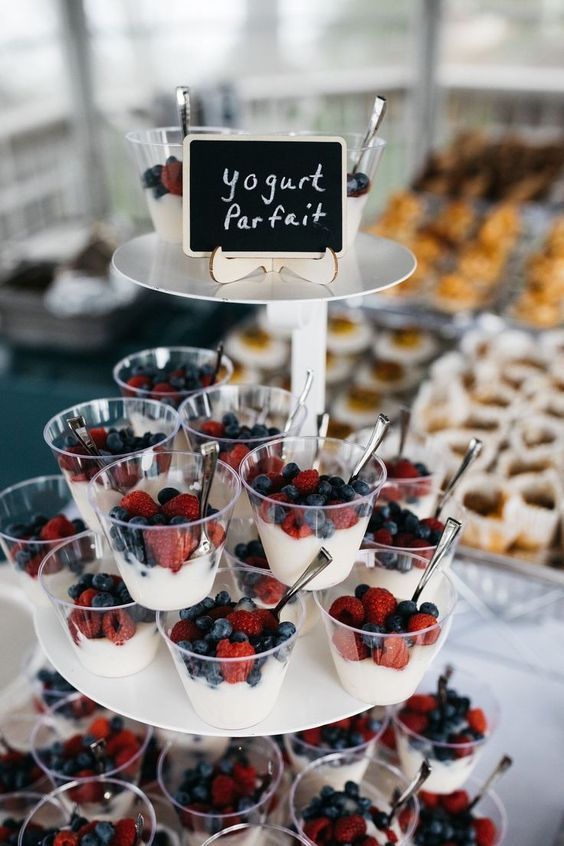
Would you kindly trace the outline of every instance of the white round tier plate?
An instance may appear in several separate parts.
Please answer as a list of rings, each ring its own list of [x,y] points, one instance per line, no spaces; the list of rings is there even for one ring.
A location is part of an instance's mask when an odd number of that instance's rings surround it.
[[[163,641],[154,661],[143,672],[124,678],[105,678],[94,676],[82,667],[53,610],[38,608],[35,614],[36,632],[43,649],[52,663],[63,676],[80,691],[114,711],[143,722],[173,731],[205,735],[258,736],[292,732],[338,720],[366,710],[368,706],[346,693],[338,683],[321,624],[297,643],[276,707],[267,719],[250,728],[233,731],[225,731],[209,726],[194,713]]]
[[[334,282],[326,286],[304,280],[285,270],[280,273],[257,273],[229,284],[217,284],[210,278],[207,259],[196,259],[185,256],[180,245],[164,242],[153,233],[132,239],[117,249],[112,259],[113,271],[128,280],[145,287],[166,293],[185,297],[226,302],[263,304],[275,301],[309,301],[313,300],[332,301],[375,293],[398,284],[410,276],[416,268],[416,260],[408,249],[393,241],[361,233],[357,236],[354,247],[339,262],[339,272]]]
[[[27,681],[22,674],[22,666],[25,658],[29,655],[36,641],[33,629],[32,608],[18,584],[16,576],[11,567],[6,563],[1,565],[0,580],[0,638],[4,646],[0,663],[0,712],[19,707],[30,696]]]

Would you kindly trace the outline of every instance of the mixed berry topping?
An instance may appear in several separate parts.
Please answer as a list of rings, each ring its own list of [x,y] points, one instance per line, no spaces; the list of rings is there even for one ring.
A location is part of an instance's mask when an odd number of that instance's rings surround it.
[[[342,792],[329,785],[323,786],[319,794],[314,796],[302,812],[304,834],[312,841],[320,846],[382,846],[394,846],[399,840],[397,833],[391,827],[388,814],[374,805],[371,799],[362,795],[358,784],[352,781],[347,781]],[[405,810],[399,813],[398,821],[399,827],[403,828],[409,821],[409,811]]]
[[[295,736],[305,744],[324,750],[340,751],[360,746],[372,740],[380,730],[382,725],[381,721],[374,718],[368,712],[318,727],[298,732]],[[298,747],[296,751],[302,753],[302,748]]]
[[[120,777],[135,775],[141,762],[135,761],[127,767],[138,754],[142,746],[142,739],[132,731],[126,728],[122,717],[116,716],[109,718],[101,716],[94,719],[83,733],[77,733],[64,740],[57,740],[51,746],[40,749],[37,753],[44,765],[52,771],[69,779],[84,779],[126,767],[120,773]],[[104,789],[100,786],[101,796]]]
[[[110,530],[114,549],[147,567],[160,566],[178,572],[200,543],[200,525],[189,528],[190,524],[200,519],[200,502],[197,494],[183,493],[172,487],[164,487],[157,493],[157,502],[145,491],[135,490],[122,497],[119,504],[110,510],[109,517],[128,526],[113,525]],[[225,532],[220,523],[212,520],[206,526],[206,534],[216,549],[225,541]],[[157,532],[143,532],[145,527],[171,527]],[[208,505],[207,516],[212,516],[217,510]]]
[[[485,846],[495,846],[498,834],[494,823],[490,818],[477,816],[467,808],[471,802],[466,791],[458,790],[448,795],[440,795],[422,791],[418,794],[421,804],[418,826],[412,840],[416,846]]]
[[[338,627],[333,634],[333,645],[345,659],[355,661],[371,658],[378,665],[400,670],[409,663],[409,645],[429,645],[435,643],[441,630],[437,622],[439,611],[434,603],[424,602],[419,607],[411,600],[398,601],[388,589],[361,584],[356,587],[354,596],[344,595],[335,599],[329,610],[330,616],[347,626],[362,630],[363,634]],[[396,636],[401,634],[413,634],[410,638]]]
[[[16,750],[3,741],[0,747],[0,795],[24,790],[32,785],[42,777],[42,772],[35,762],[31,753]]]
[[[370,181],[367,175],[361,172],[347,173],[347,197],[358,197],[368,193],[370,186]]]
[[[151,189],[154,197],[158,199],[168,193],[178,196],[182,196],[183,191],[182,164],[175,156],[169,156],[164,165],[158,164],[145,170],[142,177],[142,184],[144,188]]]
[[[262,543],[259,539],[254,539],[246,543],[241,542],[237,544],[234,549],[234,555],[238,560],[248,566],[263,569],[269,569],[269,564]]]
[[[199,432],[211,438],[220,440],[221,451],[218,458],[237,470],[243,458],[249,453],[250,449],[244,442],[261,440],[266,438],[279,436],[282,432],[279,428],[256,423],[251,426],[242,424],[236,414],[228,411],[220,420],[208,419],[199,425]],[[231,446],[221,442],[222,439],[241,442]]]
[[[408,459],[402,458],[397,458],[391,460],[385,461],[388,479],[415,479],[429,476],[430,472],[425,464],[420,462],[413,462]]]
[[[68,594],[77,608],[70,613],[67,620],[69,630],[76,644],[80,644],[81,639],[101,639],[106,638],[117,646],[123,645],[135,635],[138,623],[154,622],[155,614],[141,606],[132,604],[129,608],[119,607],[134,603],[121,576],[104,573],[85,573],[68,588]]]
[[[259,506],[261,517],[266,522],[278,524],[285,533],[297,539],[314,534],[323,539],[330,538],[336,530],[350,528],[371,511],[368,503],[354,504],[355,500],[370,494],[370,486],[360,478],[349,484],[339,476],[321,475],[313,468],[303,470],[294,462],[283,464],[281,460],[270,457],[268,472],[260,472],[252,479],[251,486],[259,495],[269,498]],[[324,506],[342,505],[351,504],[347,507],[325,511]],[[308,506],[302,512],[293,506]],[[274,465],[274,461],[279,461],[279,466]],[[293,507],[286,508],[286,503]]]
[[[182,648],[198,655],[209,657],[249,659],[235,662],[200,661],[196,658],[186,656],[184,660],[190,675],[194,677],[203,677],[209,686],[216,687],[224,681],[231,684],[245,682],[254,688],[261,680],[262,671],[266,658],[254,657],[276,647],[282,647],[296,632],[296,628],[292,622],[279,622],[270,610],[258,607],[251,597],[245,596],[237,601],[232,600],[228,591],[220,591],[215,598],[207,597],[195,605],[180,611],[180,619],[173,627],[169,635],[172,641]],[[287,651],[281,648],[273,656],[282,662],[287,659]]]
[[[453,689],[447,689],[445,707],[440,705],[438,696],[433,694],[417,694],[411,697],[398,712],[397,718],[408,730],[429,740],[434,744],[441,744],[432,747],[432,755],[439,761],[446,762],[471,755],[473,751],[472,744],[484,739],[488,728],[486,716],[481,708],[471,707],[471,700],[465,696],[461,696]],[[409,743],[416,747],[420,742],[417,738],[409,737]],[[425,749],[428,755],[428,745],[424,743]]]
[[[107,457],[114,457],[127,455],[154,447],[166,439],[167,435],[163,432],[152,433],[148,431],[140,436],[135,435],[133,428],[129,427],[120,428],[99,426],[88,429],[90,435],[101,455]],[[71,454],[57,454],[57,458],[60,468],[70,473],[73,481],[87,481],[98,472],[99,468],[73,434],[66,434],[54,442],[54,446]],[[86,457],[90,457],[89,461],[85,462],[80,459]]]
[[[444,523],[440,520],[432,517],[420,519],[410,510],[401,506],[398,502],[391,500],[375,507],[370,518],[364,541],[387,546],[392,546],[405,549],[422,549],[436,546],[444,528]],[[401,569],[398,556],[388,562],[384,561],[384,565],[390,569]],[[402,564],[408,569],[412,565]]]
[[[139,841],[134,818],[124,818],[113,822],[94,819],[90,821],[74,812],[68,828],[60,829],[56,828],[46,829],[34,823],[27,825],[22,846],[134,846]],[[102,790],[101,784],[93,783],[81,786],[71,793],[81,790],[86,791],[87,786],[93,790],[98,787]],[[83,801],[99,801],[103,798],[101,793],[100,799],[88,799]]]
[[[200,365],[186,363],[173,367],[169,366],[160,368],[150,364],[133,366],[128,374],[120,374],[120,378],[132,389],[131,395],[135,395],[138,391],[146,392],[150,398],[170,403],[172,401],[180,402],[181,394],[197,391],[212,385],[215,367],[212,363]]]
[[[175,800],[183,809],[203,813],[223,815],[246,811],[256,805],[270,785],[272,778],[270,772],[259,773],[240,746],[232,745],[219,760],[212,764],[203,760],[198,762],[195,767],[184,771],[183,778],[175,794]]]
[[[10,549],[11,556],[15,562],[17,568],[33,578],[37,577],[39,568],[46,553],[46,549],[42,542],[49,541],[59,541],[85,531],[85,524],[81,519],[69,520],[62,513],[49,518],[39,514],[32,517],[27,523],[10,523],[3,530],[8,537],[20,539]]]
[[[35,678],[38,684],[41,702],[48,707],[50,707],[77,691],[58,671],[43,667],[36,673]]]

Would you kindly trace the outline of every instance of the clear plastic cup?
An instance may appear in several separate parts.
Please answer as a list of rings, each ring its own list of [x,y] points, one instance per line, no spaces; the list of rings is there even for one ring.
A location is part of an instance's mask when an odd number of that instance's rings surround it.
[[[307,585],[307,590],[317,590],[339,583],[349,575],[363,539],[374,502],[386,477],[386,471],[380,459],[374,456],[369,460],[358,478],[368,484],[369,493],[344,503],[318,506],[298,505],[264,496],[253,489],[252,482],[258,475],[270,472],[279,473],[283,465],[294,462],[303,470],[310,469],[317,460],[321,475],[339,476],[347,481],[363,454],[363,448],[336,438],[292,437],[278,439],[253,450],[243,461],[240,468],[241,478],[250,500],[254,518],[273,574],[283,583],[292,585],[324,546],[332,556],[333,562]]]
[[[101,471],[91,480],[89,493],[92,506],[112,548],[119,571],[132,597],[146,607],[156,610],[168,610],[193,604],[204,598],[211,589],[223,549],[234,506],[240,494],[240,483],[237,473],[223,462],[218,461],[209,499],[209,507],[216,509],[215,513],[189,523],[158,525],[133,525],[110,516],[111,509],[120,503],[123,494],[114,489],[116,477],[130,479],[130,487],[147,492],[155,498],[161,489],[171,487],[181,492],[200,493],[202,478],[202,455],[188,452],[154,452],[120,460]],[[200,542],[203,531],[211,544],[211,552],[192,557]]]
[[[39,646],[35,645],[25,657],[22,663],[22,673],[25,677],[31,693],[33,707],[39,713],[43,713],[78,691],[60,674],[56,671]],[[47,602],[49,598],[45,595]]]
[[[135,161],[150,215],[157,235],[163,240],[178,244],[182,244],[182,180],[183,134],[179,127],[163,127],[129,132],[126,137]],[[226,127],[190,127],[190,134],[216,134],[220,135],[241,134],[237,131]],[[162,170],[168,165],[167,171]]]
[[[89,401],[64,410],[49,420],[44,429],[44,439],[52,451],[67,482],[81,516],[90,529],[99,530],[95,514],[87,495],[88,482],[101,468],[100,458],[76,453],[68,445],[74,441],[66,421],[71,417],[83,415],[88,429],[97,428],[118,428],[131,427],[136,435],[141,436],[150,431],[155,436],[155,442],[150,446],[127,455],[138,455],[144,452],[157,451],[171,447],[181,424],[176,410],[163,403],[152,400],[129,398],[113,398]],[[125,456],[108,453],[102,457],[102,462],[108,464]],[[160,441],[156,440],[158,434],[165,435]]]
[[[42,794],[37,792],[26,791],[0,796],[0,828],[3,829],[3,835],[1,839],[2,844],[13,844],[17,843],[17,837],[24,821],[28,814],[35,808],[42,798]]]
[[[159,629],[167,644],[184,687],[194,710],[201,719],[212,726],[226,730],[235,730],[250,727],[262,721],[273,709],[277,701],[305,614],[302,598],[298,596],[299,612],[296,616],[285,607],[281,613],[281,621],[292,621],[297,629],[291,637],[269,649],[243,658],[221,658],[209,656],[180,646],[170,638],[170,632],[179,619],[179,612],[159,612],[157,619]],[[213,598],[223,590],[228,592],[232,600],[237,601],[245,595],[239,584],[244,584],[245,568],[220,568],[210,593]],[[265,607],[272,607],[277,603],[265,604]]]
[[[495,830],[495,835],[493,840],[488,839],[483,841],[494,846],[499,846],[505,839],[507,832],[508,822],[506,810],[500,798],[494,791],[490,789],[480,800],[479,804],[472,812],[473,820],[488,819],[493,823]],[[482,787],[484,783],[475,778],[470,778],[464,789],[470,800],[475,796]],[[419,800],[422,811],[426,806],[425,796],[435,796],[431,791],[427,792],[423,788]],[[414,843],[420,842],[415,838]],[[474,839],[472,843],[479,842]],[[440,795],[439,799],[444,798]]]
[[[136,820],[138,813],[143,816],[143,831],[139,842],[147,846],[151,846],[155,834],[156,824],[155,812],[147,796],[135,785],[115,779],[102,777],[83,782],[74,781],[61,786],[42,798],[38,805],[28,814],[19,833],[18,846],[40,846],[48,830],[67,830],[70,826],[70,814],[81,816],[89,820],[116,822],[121,819],[128,818]],[[38,826],[37,841],[31,835],[31,826]]]
[[[257,777],[263,780],[261,793],[244,809],[235,808],[231,811],[224,813],[220,810],[206,811],[197,807],[197,803],[187,802],[181,791],[187,770],[192,770],[200,763],[217,769],[217,761],[198,754],[193,750],[183,750],[169,747],[163,751],[158,764],[158,779],[161,790],[176,811],[183,827],[187,846],[200,846],[206,838],[238,823],[259,824],[265,822],[272,797],[276,790],[283,772],[283,763],[280,751],[272,739],[268,737],[252,737],[231,740],[230,748],[241,752],[250,767],[256,769]]]
[[[36,763],[32,754],[32,733],[37,721],[37,716],[27,713],[14,712],[0,716],[0,736],[3,741],[0,751],[0,790],[3,798],[14,795],[22,791],[43,792],[50,787],[50,781]]]
[[[297,774],[301,772],[313,761],[338,752],[346,753],[349,769],[348,779],[358,782],[362,779],[365,767],[370,757],[375,754],[377,743],[389,724],[389,719],[385,708],[373,708],[366,712],[349,719],[353,720],[358,717],[370,719],[375,724],[371,729],[372,736],[359,743],[351,744],[338,749],[325,743],[321,740],[319,744],[308,742],[302,735],[308,732],[290,733],[283,736],[284,746],[293,770]],[[339,726],[347,721],[343,720],[326,727]]]
[[[67,702],[63,702],[41,717],[36,723],[31,735],[31,749],[34,760],[55,786],[72,781],[82,784],[100,775],[135,784],[139,783],[144,756],[153,733],[152,726],[124,717],[101,706],[97,707],[93,714],[76,721],[75,732],[70,736],[64,728],[68,713]],[[108,723],[115,718],[120,718],[124,732],[135,735],[136,743],[132,737],[124,737],[121,742],[107,735],[111,739],[101,746],[98,763],[89,753],[89,742],[83,743],[85,759],[81,766],[76,763],[79,753],[65,756],[63,747],[68,744],[78,744],[78,738],[91,736],[97,740],[104,739],[105,730],[94,721],[103,720]],[[119,729],[112,731],[115,738]],[[81,696],[76,694],[75,701]],[[74,767],[69,764],[72,759]]]
[[[311,842],[300,835],[284,827],[271,825],[249,825],[242,824],[233,826],[218,833],[206,840],[203,846],[250,846],[254,844],[262,846],[302,846],[311,846]]]
[[[217,351],[200,348],[178,346],[176,347],[157,347],[130,354],[119,361],[113,368],[113,377],[123,397],[134,397],[159,400],[176,408],[189,396],[209,386],[209,380],[215,369],[217,355]],[[162,389],[155,392],[152,388],[152,379],[144,384],[129,385],[128,380],[133,377],[141,377],[147,373],[165,370],[172,372],[185,366],[196,371],[196,377],[188,386],[176,387],[169,385],[169,390],[164,389],[169,379],[162,377]],[[229,382],[233,371],[233,364],[227,356],[223,355],[221,367],[213,387]]]
[[[183,830],[177,815],[171,805],[161,793],[156,781],[147,792],[147,797],[153,806],[156,817],[156,831],[160,846],[182,846],[183,842]]]
[[[409,701],[393,709],[392,715],[396,737],[396,743],[401,769],[409,780],[414,777],[424,759],[429,760],[432,768],[431,773],[425,784],[425,790],[434,793],[449,794],[463,786],[475,768],[483,751],[498,725],[500,709],[489,685],[469,674],[456,670],[449,684],[449,689],[455,690],[459,696],[469,697],[472,708],[482,709],[487,725],[483,737],[477,739],[468,735],[468,742],[448,742],[449,735],[444,732],[444,740],[431,739],[407,725],[402,718]],[[428,672],[417,689],[415,695],[437,696],[439,678],[444,669],[439,667]],[[462,730],[453,729],[451,735],[464,734]],[[428,719],[423,712],[422,720]]]
[[[60,475],[52,475],[30,479],[5,489],[0,495],[0,543],[7,558],[15,568],[20,585],[31,602],[37,606],[48,606],[48,601],[39,583],[38,572],[44,557],[64,539],[50,540],[34,540],[21,537],[23,526],[28,526],[37,517],[50,519],[60,514],[67,516],[73,509],[73,501],[64,477]],[[74,536],[81,533],[85,528],[82,522],[72,527]],[[67,531],[71,531],[70,524]]]
[[[448,574],[438,573],[431,580],[435,582],[433,599],[439,610],[439,616],[434,625],[411,633],[379,633],[367,632],[340,622],[328,613],[334,600],[344,595],[354,595],[357,585],[370,583],[370,569],[357,562],[348,578],[337,586],[316,593],[315,597],[324,623],[330,650],[341,686],[355,698],[372,705],[390,705],[405,701],[414,693],[429,665],[444,643],[450,627],[450,619],[456,603],[456,593]],[[398,601],[410,599],[408,594],[395,597]],[[425,601],[427,595],[424,590],[420,602]]]
[[[71,539],[54,550],[45,558],[40,571],[40,582],[56,612],[60,623],[78,660],[90,672],[97,676],[110,677],[121,677],[131,675],[144,669],[154,658],[160,642],[155,621],[155,613],[134,601],[109,607],[83,607],[76,605],[67,590],[84,574],[106,573],[117,576],[114,559],[103,537],[91,531],[75,540]]]
[[[324,786],[339,792],[343,791],[347,782],[352,780],[348,776],[350,759],[347,753],[336,753],[312,762],[294,781],[290,795],[290,809],[292,822],[298,832],[309,840],[307,833],[307,822],[302,815],[314,797],[318,796]],[[391,803],[397,792],[403,792],[409,783],[401,772],[367,755],[363,767],[364,773],[358,785],[360,796],[371,800],[372,806],[385,813],[390,811]],[[396,846],[407,846],[417,825],[419,810],[419,804],[416,797],[411,797],[395,817],[391,827],[396,836]],[[380,840],[383,835],[377,830],[372,820],[367,821],[369,837],[371,832]]]

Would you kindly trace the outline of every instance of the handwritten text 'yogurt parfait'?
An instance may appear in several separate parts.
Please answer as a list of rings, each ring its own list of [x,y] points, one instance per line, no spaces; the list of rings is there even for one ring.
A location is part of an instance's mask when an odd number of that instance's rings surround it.
[[[250,173],[241,180],[239,171],[225,168],[223,175],[223,183],[228,187],[227,196],[221,196],[222,201],[229,204],[224,218],[224,228],[227,232],[232,227],[241,230],[255,230],[262,225],[272,228],[288,226],[303,227],[321,225],[321,219],[326,217],[322,202],[313,203],[309,201],[302,205],[300,210],[290,210],[283,203],[277,202],[279,192],[298,192],[294,197],[299,198],[299,192],[308,189],[308,196],[311,196],[311,189],[321,193],[327,190],[320,185],[323,178],[322,165],[320,162],[314,173],[297,178],[270,174],[263,179],[261,185],[255,173]],[[243,192],[256,192],[260,192],[260,199],[265,207],[265,214],[249,216],[243,213],[240,202],[235,201],[236,194],[245,196]]]

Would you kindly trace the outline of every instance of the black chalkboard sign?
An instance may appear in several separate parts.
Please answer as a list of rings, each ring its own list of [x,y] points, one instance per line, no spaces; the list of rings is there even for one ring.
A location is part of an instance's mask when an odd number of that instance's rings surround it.
[[[191,256],[206,256],[219,246],[227,256],[252,256],[319,257],[329,247],[338,255],[342,254],[344,243],[344,212],[346,197],[346,144],[342,138],[311,136],[272,136],[268,137],[200,135],[187,137],[184,142],[184,252]]]

